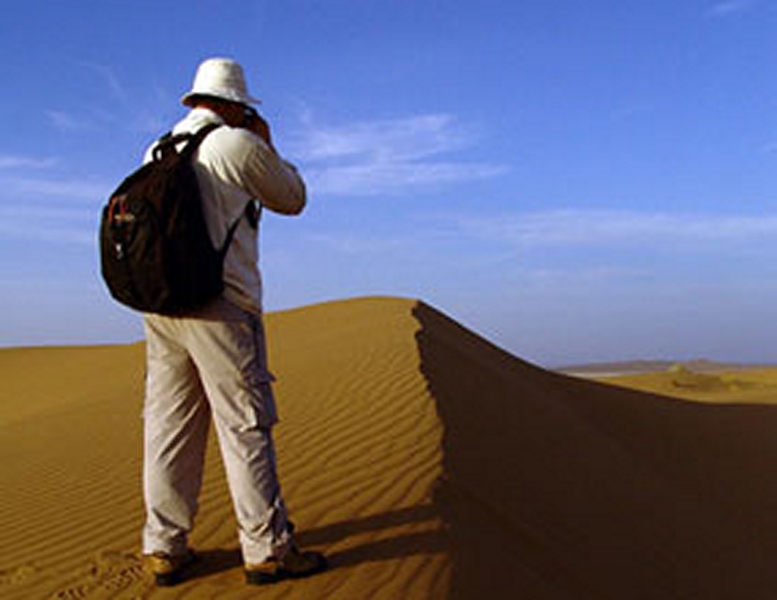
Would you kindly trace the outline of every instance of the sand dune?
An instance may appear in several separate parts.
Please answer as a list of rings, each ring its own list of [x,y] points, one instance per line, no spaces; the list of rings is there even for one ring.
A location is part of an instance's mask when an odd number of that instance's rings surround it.
[[[653,372],[620,376],[596,378],[603,382],[638,390],[686,399],[723,403],[761,403],[772,404],[777,402],[777,368],[755,368],[725,369],[714,372],[699,371],[680,365],[675,365],[665,370]]]
[[[257,590],[243,585],[234,522],[214,439],[209,448],[200,514],[192,541],[205,557],[194,577],[176,588],[155,591],[143,575],[137,553],[143,512],[140,498],[142,347],[0,350],[0,598],[298,598],[302,599],[521,598],[545,600],[626,599],[777,599],[777,572],[771,563],[777,547],[777,485],[770,476],[777,459],[777,410],[765,395],[757,402],[735,404],[737,391],[729,386],[710,404],[670,398],[550,373],[509,356],[421,302],[376,298],[331,303],[268,315],[271,364],[278,378],[278,399],[282,421],[277,430],[280,470],[285,493],[303,544],[329,553],[333,569],[314,578]],[[763,386],[774,380],[775,372],[762,371]]]

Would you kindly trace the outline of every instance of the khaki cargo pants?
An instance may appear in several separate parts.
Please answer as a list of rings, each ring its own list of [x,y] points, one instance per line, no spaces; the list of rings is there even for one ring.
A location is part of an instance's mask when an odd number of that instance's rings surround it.
[[[213,418],[239,529],[241,547],[245,563],[259,563],[271,556],[281,556],[292,542],[276,471],[276,459],[271,429],[277,420],[270,375],[267,369],[264,331],[261,317],[250,314],[224,299],[219,299],[196,313],[185,317],[146,315],[144,319],[147,342],[147,375],[144,417],[144,490],[147,518],[143,533],[143,553],[163,552],[175,555],[184,552],[197,510],[203,471],[203,463],[210,422]]]

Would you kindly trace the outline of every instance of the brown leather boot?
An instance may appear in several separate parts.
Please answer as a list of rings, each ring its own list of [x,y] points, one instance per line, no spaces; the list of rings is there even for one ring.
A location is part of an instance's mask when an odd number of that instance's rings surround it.
[[[161,552],[156,552],[152,554],[144,556],[144,567],[149,573],[153,575],[156,585],[166,587],[175,585],[183,580],[186,570],[195,562],[197,558],[195,554],[190,548],[185,553],[180,555],[171,555]]]
[[[271,558],[261,563],[253,564],[245,564],[246,583],[256,585],[272,583],[286,579],[294,579],[306,577],[324,571],[328,565],[325,557],[322,553],[314,551],[301,551],[294,546],[280,559]]]

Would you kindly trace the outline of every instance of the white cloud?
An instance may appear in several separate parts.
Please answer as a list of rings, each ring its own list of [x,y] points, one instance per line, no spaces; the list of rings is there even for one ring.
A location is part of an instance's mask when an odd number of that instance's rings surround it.
[[[746,215],[703,215],[592,210],[558,210],[536,213],[500,215],[489,217],[458,218],[457,225],[463,232],[481,238],[526,247],[571,246],[597,246],[617,244],[632,244],[653,242],[684,243],[747,242],[762,238],[777,239],[777,215],[752,216]]]
[[[761,0],[723,0],[712,5],[707,12],[708,16],[716,18],[723,18],[735,14],[744,12],[753,8],[759,4]]]
[[[57,164],[57,160],[53,158],[37,158],[19,155],[4,155],[0,154],[0,170],[20,169],[29,168],[38,169],[51,167]]]
[[[48,179],[44,178],[0,177],[0,228],[0,239],[31,240],[62,243],[95,244],[97,226],[100,214],[100,208],[109,194],[112,187],[93,181]]]
[[[59,243],[97,246],[96,229],[90,229],[85,227],[75,228],[71,227],[65,228],[50,224],[37,224],[24,228],[11,224],[0,224],[0,239],[31,240],[50,243]]]
[[[396,194],[407,192],[422,186],[437,186],[478,179],[489,178],[503,173],[505,169],[499,166],[480,163],[460,163],[446,162],[412,163],[388,161],[373,161],[362,164],[306,169],[306,178],[311,189],[319,193],[345,196],[354,195],[368,195]]]
[[[92,129],[92,125],[83,118],[77,117],[66,111],[53,109],[44,111],[45,116],[54,127],[62,131],[77,131]]]
[[[10,192],[16,194],[37,195],[43,197],[62,197],[89,200],[101,200],[108,197],[112,189],[111,185],[95,181],[77,180],[62,180],[42,178],[18,177],[2,177],[0,181],[6,194]]]
[[[157,133],[165,127],[164,116],[170,107],[175,107],[173,95],[168,93],[159,86],[146,84],[141,90],[124,84],[117,69],[109,65],[84,61],[73,62],[74,78],[81,75],[78,71],[87,71],[90,77],[83,83],[86,87],[84,97],[78,99],[77,108],[56,106],[44,111],[45,117],[54,128],[66,133],[78,133],[104,131],[105,129],[145,133]]]
[[[431,114],[395,119],[359,122],[337,127],[317,126],[309,115],[305,120],[305,128],[290,145],[291,151],[305,166],[305,173],[311,189],[318,193],[337,195],[369,195],[406,193],[421,187],[445,185],[458,182],[493,177],[507,170],[503,165],[469,161],[441,160],[440,156],[467,149],[478,140],[474,131],[461,125],[450,115]]]
[[[97,212],[88,209],[70,206],[48,206],[15,204],[13,205],[0,205],[0,239],[33,240],[49,242],[87,244],[96,245],[96,234]]]
[[[113,184],[108,184],[92,177],[76,178],[71,174],[66,176],[61,159],[53,157],[36,157],[19,154],[0,154],[0,240],[31,240],[62,243],[95,244],[96,228],[99,217],[100,207],[110,193]]]
[[[123,103],[128,104],[130,99],[126,91],[114,69],[109,65],[87,61],[81,61],[81,66],[97,74],[99,79],[104,86],[108,89],[115,99]]]
[[[465,133],[461,128],[457,127],[450,115],[432,114],[405,118],[356,123],[337,128],[313,127],[305,132],[299,152],[308,160],[322,160],[358,156],[366,154],[374,155],[387,160],[412,160],[455,150],[467,145]]]
[[[0,219],[5,221],[20,220],[24,220],[33,222],[38,221],[50,220],[55,221],[95,221],[95,212],[85,207],[65,206],[40,206],[32,204],[13,204],[15,205],[0,206]]]
[[[145,133],[157,133],[170,125],[162,117],[160,113],[140,107],[134,107],[124,110],[107,109],[92,107],[85,110],[83,114],[77,116],[67,111],[54,109],[44,111],[45,116],[53,127],[63,132],[92,132],[110,128],[125,131]]]
[[[329,251],[363,257],[368,254],[382,253],[394,255],[415,242],[415,238],[396,236],[390,238],[361,235],[349,232],[345,234],[326,234],[320,233],[306,236],[306,241],[318,246],[323,246]]]
[[[765,154],[773,154],[777,153],[777,141],[770,141],[766,143],[761,147],[761,152]]]

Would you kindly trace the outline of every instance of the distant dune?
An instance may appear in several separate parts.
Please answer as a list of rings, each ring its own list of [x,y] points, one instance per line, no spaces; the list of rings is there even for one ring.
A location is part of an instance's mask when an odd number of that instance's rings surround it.
[[[602,382],[642,391],[692,400],[721,403],[736,403],[777,404],[777,368],[749,367],[738,369],[730,366],[712,370],[703,368],[697,371],[693,364],[679,363],[661,371],[597,377]]]
[[[681,367],[697,373],[715,373],[727,371],[761,368],[767,367],[767,365],[759,365],[732,363],[726,363],[704,359],[697,359],[688,361],[641,360],[593,363],[558,367],[557,371],[567,374],[596,377],[640,374],[667,371],[676,367]]]
[[[313,578],[256,590],[243,585],[233,515],[214,438],[209,449],[200,513],[192,542],[205,558],[192,578],[172,590],[155,590],[142,573],[138,549],[143,514],[140,491],[143,346],[1,350],[0,363],[0,597],[5,599],[204,598],[381,599],[496,598],[546,600],[774,600],[777,596],[777,483],[772,475],[777,459],[777,371],[764,369],[752,377],[675,372],[637,383],[645,389],[679,390],[693,402],[624,388],[634,383],[617,379],[618,386],[548,372],[512,357],[421,302],[387,298],[370,298],[324,304],[267,315],[271,366],[278,377],[277,394],[282,421],[277,430],[280,475],[301,543],[327,552],[332,570]]]

